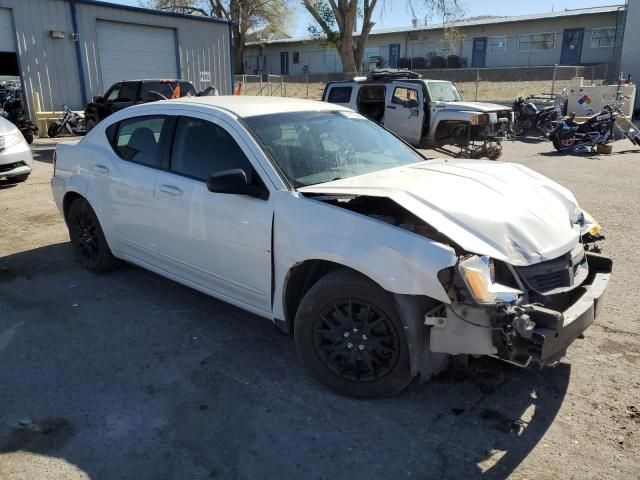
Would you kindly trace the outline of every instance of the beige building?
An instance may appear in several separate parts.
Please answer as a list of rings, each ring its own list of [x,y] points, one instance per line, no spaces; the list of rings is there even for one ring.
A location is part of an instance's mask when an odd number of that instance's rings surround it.
[[[434,25],[373,30],[368,39],[363,70],[367,69],[375,59],[382,66],[408,66],[415,68],[446,66],[448,62],[455,66],[480,67],[501,67],[555,65],[583,65],[612,62],[614,58],[616,42],[621,26],[619,18],[624,15],[624,5],[563,11],[553,13],[510,17],[492,17],[465,21],[452,25],[462,37],[451,41],[445,40],[442,25]],[[263,41],[250,43],[245,54],[245,72],[291,75],[343,72],[340,58],[335,49],[316,39],[306,37]]]

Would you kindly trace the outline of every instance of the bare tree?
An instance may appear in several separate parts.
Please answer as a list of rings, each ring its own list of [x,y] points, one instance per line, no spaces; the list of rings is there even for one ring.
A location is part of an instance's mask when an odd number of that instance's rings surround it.
[[[365,47],[370,32],[375,23],[370,20],[378,0],[302,0],[302,4],[312,16],[323,34],[331,45],[335,46],[340,56],[344,72],[354,73],[362,68]],[[354,28],[359,13],[361,13],[362,25],[358,38],[354,38]],[[311,32],[315,33],[312,26]]]
[[[288,0],[145,0],[144,5],[158,10],[220,18],[232,21],[232,32],[234,47],[234,72],[239,73],[244,73],[244,64],[243,59],[248,35],[252,30],[265,29],[272,33],[286,34],[293,13]]]
[[[375,24],[372,20],[372,15],[378,4],[378,0],[301,0],[303,5],[313,18],[317,25],[312,25],[309,30],[314,36],[326,38],[327,42],[336,48],[342,61],[343,72],[352,73],[360,71],[363,65],[365,47],[372,28]],[[461,0],[406,0],[406,6],[413,12],[424,9],[428,12],[442,15],[443,25],[445,29],[445,39],[451,39],[456,32],[446,25],[460,18],[462,10]],[[362,19],[362,26],[359,34],[355,32],[355,27],[358,16]],[[384,6],[385,0],[380,3]]]

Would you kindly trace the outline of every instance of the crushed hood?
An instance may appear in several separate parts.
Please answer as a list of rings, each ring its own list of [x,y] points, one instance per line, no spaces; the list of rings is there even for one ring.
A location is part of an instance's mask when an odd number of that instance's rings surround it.
[[[458,102],[441,102],[445,109],[445,110],[449,110],[462,111],[460,110],[470,111],[489,112],[510,110],[510,108],[503,105],[479,102],[469,102],[462,101]]]
[[[560,185],[522,165],[499,162],[475,160],[432,160],[420,163],[301,188],[299,192],[308,193],[388,197],[454,241],[465,250],[504,261],[516,266],[528,265],[555,258],[569,251],[579,242],[580,230],[577,220],[579,209],[573,194]]]

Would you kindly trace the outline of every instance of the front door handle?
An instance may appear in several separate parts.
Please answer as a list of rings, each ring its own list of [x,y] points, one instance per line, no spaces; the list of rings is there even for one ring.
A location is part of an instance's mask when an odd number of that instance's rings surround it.
[[[176,187],[172,185],[160,185],[159,190],[160,191],[169,195],[174,196],[181,196],[183,193],[183,191],[177,187]]]
[[[101,174],[106,175],[109,173],[109,169],[105,166],[100,164],[96,164],[93,168],[94,172]]]

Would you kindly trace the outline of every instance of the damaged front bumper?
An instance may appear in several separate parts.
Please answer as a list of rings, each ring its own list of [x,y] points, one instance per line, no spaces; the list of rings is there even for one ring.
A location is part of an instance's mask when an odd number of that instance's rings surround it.
[[[473,305],[453,302],[445,307],[445,311],[436,316],[425,315],[425,324],[431,326],[429,338],[429,349],[433,352],[456,354],[490,355],[523,366],[534,364],[545,366],[555,365],[565,354],[568,346],[592,324],[600,312],[610,278],[612,267],[611,259],[602,255],[586,252],[589,269],[588,277],[576,288],[550,296],[543,302],[490,306]]]
[[[607,257],[591,253],[586,253],[589,265],[589,275],[587,279],[579,288],[579,292],[571,292],[573,297],[570,305],[564,311],[558,311],[537,305],[530,305],[530,310],[527,314],[535,326],[531,329],[531,338],[518,341],[520,345],[516,350],[516,357],[529,357],[534,361],[542,366],[554,365],[564,356],[569,345],[585,331],[594,321],[599,314],[605,297],[612,269],[612,261]]]

